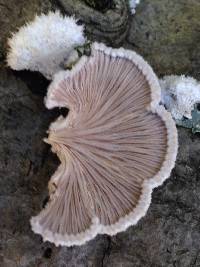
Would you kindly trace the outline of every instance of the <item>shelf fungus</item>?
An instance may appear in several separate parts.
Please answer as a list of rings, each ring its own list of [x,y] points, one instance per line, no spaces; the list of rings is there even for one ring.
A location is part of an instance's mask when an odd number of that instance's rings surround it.
[[[49,182],[50,196],[50,201],[40,214],[30,220],[34,232],[42,235],[44,240],[50,241],[56,244],[65,246],[80,245],[93,238],[98,234],[106,234],[113,235],[137,223],[139,219],[145,215],[150,204],[152,190],[163,183],[170,174],[175,162],[177,151],[177,134],[175,124],[170,114],[160,104],[160,90],[159,83],[150,66],[135,52],[123,49],[115,49],[109,48],[102,44],[93,43],[90,57],[83,56],[71,71],[63,71],[57,74],[48,91],[45,102],[47,108],[62,107],[70,108],[67,118],[61,116],[51,124],[48,137],[45,141],[52,145],[53,152],[57,153],[61,163]]]

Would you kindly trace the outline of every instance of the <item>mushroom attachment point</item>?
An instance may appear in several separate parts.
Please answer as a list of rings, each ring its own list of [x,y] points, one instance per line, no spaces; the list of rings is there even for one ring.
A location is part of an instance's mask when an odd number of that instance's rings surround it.
[[[80,245],[93,238],[99,233],[113,235],[137,223],[139,219],[145,215],[150,204],[152,189],[162,184],[165,179],[169,176],[175,162],[177,151],[177,133],[174,121],[164,107],[159,105],[160,99],[160,90],[159,83],[153,71],[143,58],[132,51],[121,49],[115,49],[109,48],[102,44],[93,43],[90,57],[83,56],[73,69],[58,73],[49,88],[45,101],[47,108],[62,107],[69,108],[69,113],[67,117],[60,116],[56,121],[51,124],[48,137],[45,141],[52,145],[53,152],[57,153],[61,163],[49,182],[50,200],[44,209],[35,217],[31,218],[31,223],[33,231],[42,235],[44,239],[59,245],[71,246]]]

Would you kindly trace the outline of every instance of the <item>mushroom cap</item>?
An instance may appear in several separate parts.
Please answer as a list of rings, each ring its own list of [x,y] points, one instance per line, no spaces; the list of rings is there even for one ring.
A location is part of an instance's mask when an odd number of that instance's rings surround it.
[[[162,184],[165,179],[169,176],[175,162],[177,151],[177,131],[170,114],[159,104],[160,98],[160,90],[159,83],[150,66],[136,53],[122,48],[118,49],[109,48],[102,44],[93,43],[91,57],[83,57],[71,71],[63,71],[58,74],[50,86],[45,101],[47,108],[66,107],[70,110],[66,118],[61,116],[51,124],[48,137],[45,141],[52,145],[52,149],[59,157],[61,164],[49,182],[50,200],[46,207],[35,217],[31,218],[31,223],[33,231],[42,235],[44,240],[52,241],[57,245],[80,245],[93,238],[99,233],[113,235],[137,223],[139,219],[145,215],[150,204],[152,189]]]
[[[13,70],[20,70],[27,69],[33,71],[39,71],[48,79],[52,79],[54,74],[62,69],[61,66],[73,53],[76,46],[84,44],[85,40],[83,33],[84,26],[80,25],[77,25],[74,17],[69,17],[61,15],[59,11],[54,12],[49,12],[47,15],[43,14],[36,16],[34,20],[21,28],[8,40],[9,51],[7,57],[7,63]]]

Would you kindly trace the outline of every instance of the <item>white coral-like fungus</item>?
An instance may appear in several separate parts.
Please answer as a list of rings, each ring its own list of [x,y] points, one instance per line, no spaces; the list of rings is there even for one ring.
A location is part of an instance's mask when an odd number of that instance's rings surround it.
[[[131,11],[132,14],[135,14],[136,10],[135,12],[136,7],[140,2],[140,0],[129,0],[129,4]]]
[[[164,104],[166,108],[170,111],[174,119],[179,120],[180,120],[184,117],[191,119],[191,112],[194,108],[194,104],[200,101],[200,84],[198,81],[191,77],[186,77],[183,75],[179,76],[175,75],[170,75],[172,76],[168,76],[162,77],[164,78],[160,80],[161,92],[161,98],[162,104]]]
[[[61,69],[61,63],[67,60],[71,53],[73,53],[75,47],[84,43],[85,39],[83,33],[83,26],[77,25],[76,20],[72,17],[62,16],[58,11],[54,12],[50,12],[47,16],[43,14],[35,17],[34,21],[20,28],[18,32],[14,34],[8,41],[8,43],[10,50],[7,57],[7,64],[13,69],[18,70],[27,69],[40,72],[49,79],[52,79],[52,76]]]

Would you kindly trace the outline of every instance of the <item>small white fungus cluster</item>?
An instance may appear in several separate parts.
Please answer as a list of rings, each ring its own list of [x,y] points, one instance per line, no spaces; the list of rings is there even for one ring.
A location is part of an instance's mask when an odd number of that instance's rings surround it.
[[[131,11],[132,14],[135,14],[136,10],[135,12],[136,7],[140,2],[140,0],[129,0],[129,4]]]
[[[27,69],[41,72],[46,78],[51,79],[53,75],[61,69],[61,64],[69,58],[74,51],[74,47],[84,44],[85,40],[83,33],[83,26],[77,25],[76,20],[72,17],[63,16],[58,12],[51,12],[47,15],[43,14],[35,17],[34,21],[20,28],[19,31],[8,40],[8,44],[10,49],[7,58],[8,65],[13,69],[18,70]]]
[[[172,116],[175,120],[179,120],[183,119],[183,117],[190,119],[192,118],[191,113],[191,112],[194,108],[194,104],[200,102],[200,84],[198,81],[191,77],[186,77],[183,75],[179,76],[173,75],[170,76],[168,76],[162,77],[164,78],[160,80],[161,92],[161,101],[163,105],[167,108],[167,110],[171,112]]]

